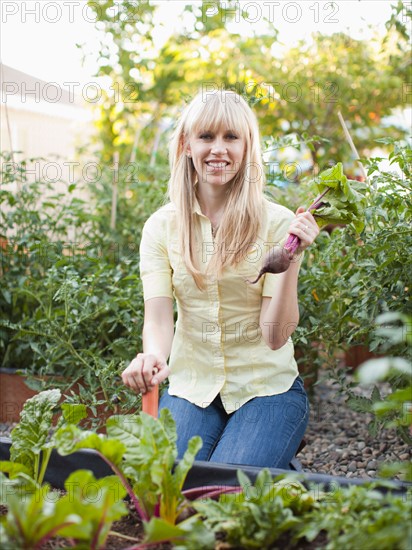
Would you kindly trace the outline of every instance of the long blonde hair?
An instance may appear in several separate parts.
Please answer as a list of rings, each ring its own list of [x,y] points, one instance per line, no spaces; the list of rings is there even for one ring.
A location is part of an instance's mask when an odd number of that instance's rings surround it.
[[[190,136],[200,131],[206,130],[216,132],[223,126],[240,133],[245,141],[245,151],[242,164],[238,172],[228,185],[227,199],[221,222],[215,237],[215,251],[209,263],[207,272],[214,272],[219,276],[226,265],[234,265],[244,257],[251,244],[255,242],[262,222],[264,197],[263,192],[265,181],[260,145],[260,136],[256,116],[243,98],[234,91],[220,91],[198,93],[183,112],[172,137],[169,149],[169,157],[171,173],[168,189],[169,200],[176,206],[178,223],[178,239],[184,264],[200,289],[204,289],[204,277],[196,258],[196,246],[201,238],[200,226],[198,216],[193,214],[196,197],[197,176],[192,160],[186,156],[185,147]]]

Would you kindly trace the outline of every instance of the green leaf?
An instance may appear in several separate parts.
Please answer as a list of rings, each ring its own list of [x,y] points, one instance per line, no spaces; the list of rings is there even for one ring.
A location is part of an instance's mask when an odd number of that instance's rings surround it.
[[[392,368],[409,376],[412,376],[412,366],[410,362],[405,359],[398,357],[385,357],[383,358],[372,359],[363,363],[359,368],[357,375],[359,377],[359,381],[363,384],[370,384],[385,379],[388,375]]]
[[[377,386],[374,386],[371,396],[372,403],[374,404],[378,402],[381,402],[382,400],[380,393],[380,392]]]
[[[178,490],[181,491],[186,478],[189,471],[192,468],[195,457],[203,445],[201,437],[197,436],[191,438],[188,444],[188,447],[184,454],[182,459],[179,462],[174,471],[174,475]]]
[[[347,400],[346,402],[351,409],[357,412],[371,412],[372,410],[372,401],[366,397],[354,395],[352,394]]]
[[[97,480],[91,471],[85,470],[77,470],[70,475],[65,483],[66,494],[58,504],[62,507],[71,507],[75,501],[77,511],[82,518],[82,523],[75,528],[71,527],[61,530],[60,535],[69,537],[95,541],[95,548],[103,548],[111,527],[112,522],[119,519],[129,512],[123,500],[126,492],[118,476],[107,476]]]
[[[193,516],[177,525],[173,525],[159,518],[153,518],[144,524],[145,536],[144,543],[152,543],[161,542],[166,540],[172,542],[174,550],[181,550],[185,549],[190,550],[196,549],[211,550],[215,549],[215,536],[213,531],[207,528],[198,516]]]
[[[10,462],[5,461],[0,464],[0,504],[6,506],[7,506],[10,498],[14,498],[16,495],[24,498],[34,492],[38,486],[38,485],[29,474],[27,474],[24,466],[15,464]],[[3,472],[9,473],[10,478],[6,477]],[[19,465],[21,469],[19,470]]]
[[[65,483],[66,494],[62,497],[57,493],[52,491],[48,485],[37,487],[30,494],[26,491],[17,491],[7,499],[8,512],[3,527],[8,540],[14,544],[14,548],[34,548],[41,545],[52,537],[59,536],[86,542],[88,547],[103,548],[113,521],[118,519],[127,514],[127,509],[123,501],[125,491],[117,477],[110,476],[97,480],[90,471],[78,470],[69,476]]]
[[[171,541],[182,538],[186,535],[185,531],[179,527],[168,522],[160,518],[152,517],[149,522],[144,524],[145,535],[145,542],[149,542],[153,543],[167,540]]]
[[[109,438],[102,434],[97,434],[91,431],[84,431],[72,424],[68,424],[57,430],[55,434],[55,441],[58,452],[64,456],[82,449],[91,449],[97,451],[102,454],[111,462],[115,465],[120,465],[126,450],[124,443],[115,439]]]
[[[31,470],[24,465],[20,463],[9,461],[0,461],[0,471],[9,474],[10,479],[15,477],[22,473],[26,474],[26,475],[30,476]]]
[[[62,414],[65,421],[69,423],[76,424],[82,420],[82,419],[87,418],[87,407],[83,404],[63,403],[61,406],[62,410]]]
[[[323,204],[322,206],[316,209],[313,213],[317,222],[320,227],[330,224],[352,224],[357,232],[361,232],[365,226],[364,219],[364,209],[366,206],[366,193],[369,187],[365,184],[354,180],[348,180],[343,173],[342,163],[338,163],[329,169],[322,171],[314,183],[318,193],[322,193],[329,189],[326,195],[321,199]]]
[[[58,535],[60,530],[69,526],[81,525],[82,521],[81,516],[76,513],[75,508],[76,503],[72,502],[69,507],[59,505],[57,500],[59,495],[52,492],[48,484],[35,489],[31,495],[25,493],[24,498],[20,498],[19,494],[12,495],[7,501],[8,511],[4,524],[4,529],[9,540],[13,542],[16,548],[35,548],[39,542],[49,537]]]
[[[12,430],[11,435],[12,444],[10,450],[10,457],[11,461],[20,463],[26,466],[32,476],[36,479],[39,472],[39,457],[43,449],[47,448],[47,442],[52,425],[53,416],[61,397],[61,392],[57,389],[41,392],[25,402],[20,418],[20,423]]]

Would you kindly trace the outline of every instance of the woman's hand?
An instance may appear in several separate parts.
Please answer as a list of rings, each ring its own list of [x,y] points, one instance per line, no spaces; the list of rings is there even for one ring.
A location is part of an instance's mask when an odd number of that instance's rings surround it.
[[[290,225],[288,231],[289,233],[297,236],[301,242],[295,254],[296,257],[314,242],[320,231],[319,227],[314,217],[310,212],[306,211],[304,207],[299,207],[296,211],[296,217]]]
[[[137,393],[145,394],[147,392],[152,390],[154,386],[159,384],[168,377],[170,373],[170,369],[165,358],[159,354],[139,353],[122,373],[122,379],[125,385],[129,387]]]

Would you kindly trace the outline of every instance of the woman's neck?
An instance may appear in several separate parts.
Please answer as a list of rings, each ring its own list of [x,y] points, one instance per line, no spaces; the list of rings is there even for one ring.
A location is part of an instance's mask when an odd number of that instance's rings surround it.
[[[219,224],[225,208],[226,198],[226,189],[217,189],[216,192],[203,191],[198,188],[197,197],[202,213],[210,219],[213,225],[217,225]]]

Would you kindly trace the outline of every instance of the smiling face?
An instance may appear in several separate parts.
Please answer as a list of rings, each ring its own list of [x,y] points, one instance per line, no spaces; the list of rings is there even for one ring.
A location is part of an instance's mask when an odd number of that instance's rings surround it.
[[[245,141],[241,134],[235,130],[227,128],[221,127],[215,130],[211,129],[204,129],[196,131],[189,139],[186,151],[191,157],[198,177],[198,184],[223,185],[229,182],[238,174],[244,158],[245,145]]]

